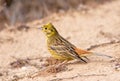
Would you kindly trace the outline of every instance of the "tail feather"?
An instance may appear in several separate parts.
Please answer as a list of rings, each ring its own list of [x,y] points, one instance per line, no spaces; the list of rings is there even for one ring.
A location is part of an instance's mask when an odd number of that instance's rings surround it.
[[[84,50],[78,49],[80,48],[75,48],[75,51],[80,55],[78,56],[85,57],[91,55],[104,56],[104,57],[113,58],[113,57],[108,55],[97,53],[91,52]]]
[[[113,57],[108,55],[97,53],[93,53],[94,55],[107,57],[109,58],[113,58]]]

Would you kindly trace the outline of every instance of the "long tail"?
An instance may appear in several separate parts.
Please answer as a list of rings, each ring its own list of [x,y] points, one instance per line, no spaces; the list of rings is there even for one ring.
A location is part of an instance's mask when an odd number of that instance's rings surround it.
[[[107,55],[98,53],[86,51],[87,50],[82,50],[78,48],[75,48],[75,50],[81,57],[85,57],[91,55],[104,56],[104,57],[113,58],[112,56]]]
[[[113,57],[108,55],[97,53],[91,53],[98,56],[105,56],[103,57],[113,58]]]

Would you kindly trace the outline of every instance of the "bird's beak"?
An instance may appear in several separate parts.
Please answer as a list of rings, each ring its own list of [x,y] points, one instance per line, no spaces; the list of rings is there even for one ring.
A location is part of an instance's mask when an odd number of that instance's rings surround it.
[[[41,30],[42,30],[42,27],[37,28]]]

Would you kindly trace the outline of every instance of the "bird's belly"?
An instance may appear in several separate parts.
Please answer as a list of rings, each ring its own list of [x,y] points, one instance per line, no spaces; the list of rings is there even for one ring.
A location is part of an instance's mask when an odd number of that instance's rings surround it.
[[[69,56],[65,55],[67,56],[60,54],[59,54],[53,50],[49,49],[48,49],[51,54],[55,59],[62,60],[69,60],[67,61],[75,59],[73,57],[68,55]]]

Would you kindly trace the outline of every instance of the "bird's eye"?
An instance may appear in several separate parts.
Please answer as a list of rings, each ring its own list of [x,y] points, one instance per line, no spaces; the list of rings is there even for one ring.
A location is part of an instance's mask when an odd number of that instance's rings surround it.
[[[47,29],[46,27],[45,30]]]

